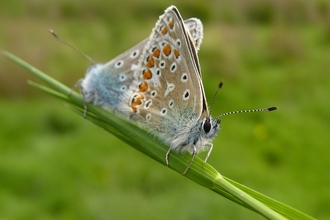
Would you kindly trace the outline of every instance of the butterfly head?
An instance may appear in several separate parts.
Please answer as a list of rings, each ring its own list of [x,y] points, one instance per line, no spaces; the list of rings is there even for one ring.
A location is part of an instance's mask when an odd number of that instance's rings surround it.
[[[213,119],[209,117],[206,117],[202,122],[201,127],[201,131],[202,129],[204,136],[205,134],[205,138],[209,139],[213,139],[218,133],[220,128],[220,124],[221,120],[215,119]]]

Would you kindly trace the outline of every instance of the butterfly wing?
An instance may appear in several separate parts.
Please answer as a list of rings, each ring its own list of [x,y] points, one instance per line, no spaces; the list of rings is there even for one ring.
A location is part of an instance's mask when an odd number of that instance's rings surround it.
[[[200,125],[197,125],[203,112],[208,113],[204,91],[201,79],[200,67],[197,55],[197,50],[195,43],[184,24],[181,16],[175,7],[171,5],[159,19],[151,35],[148,43],[141,57],[137,74],[140,80],[134,93],[131,98],[130,104],[133,112],[142,117],[142,124],[145,123],[150,130],[154,131],[157,135],[174,149],[181,151],[183,146],[188,145],[192,146],[198,139]],[[198,132],[197,136],[191,134],[192,130]]]

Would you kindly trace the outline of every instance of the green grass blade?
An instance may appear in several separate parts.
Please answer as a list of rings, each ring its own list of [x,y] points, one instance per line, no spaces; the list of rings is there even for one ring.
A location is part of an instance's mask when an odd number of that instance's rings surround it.
[[[32,81],[28,80],[28,84],[32,86],[49,94],[55,97],[63,100],[67,102],[68,102],[72,101],[66,96],[58,92],[57,92],[54,90],[44,86]]]
[[[227,181],[234,185],[238,188],[247,193],[253,197],[267,205],[267,206],[280,213],[289,219],[314,219],[302,212],[286,205],[270,198],[254,190],[236,182],[226,177],[224,177]]]
[[[223,176],[214,168],[200,159],[196,157],[185,177],[215,192],[244,207],[256,212],[269,219],[313,219],[313,218],[299,211],[259,193]],[[168,147],[145,131],[133,124],[94,105],[88,104],[88,113],[86,118],[95,124],[103,128],[130,145],[155,160],[165,165],[165,157]],[[12,54],[3,50],[4,55],[11,60],[24,68],[37,77],[53,89],[48,88],[30,81],[31,85],[54,96],[73,104],[73,108],[78,114],[83,115],[84,103],[81,96],[64,85],[48,76]],[[170,168],[178,173],[182,174],[189,163],[191,156],[186,154],[185,155],[172,153],[170,155]]]

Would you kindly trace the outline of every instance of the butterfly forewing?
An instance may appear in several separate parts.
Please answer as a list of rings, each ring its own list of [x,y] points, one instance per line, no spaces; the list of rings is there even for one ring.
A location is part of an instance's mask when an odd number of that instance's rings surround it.
[[[139,85],[130,101],[133,112],[141,116],[142,120],[145,120],[149,128],[156,129],[162,139],[175,147],[181,145],[191,143],[188,137],[190,129],[198,130],[200,125],[197,125],[204,108],[203,102],[205,101],[203,88],[201,84],[200,69],[195,42],[185,26],[179,13],[175,7],[169,7],[159,19],[150,37],[150,39],[140,59],[139,70],[137,74],[140,80]]]

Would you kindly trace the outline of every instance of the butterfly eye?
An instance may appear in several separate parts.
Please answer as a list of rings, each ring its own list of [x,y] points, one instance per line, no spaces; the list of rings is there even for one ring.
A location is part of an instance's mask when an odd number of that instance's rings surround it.
[[[204,129],[205,133],[209,133],[210,129],[211,131],[211,126],[210,119],[207,118],[203,125],[203,131]]]

